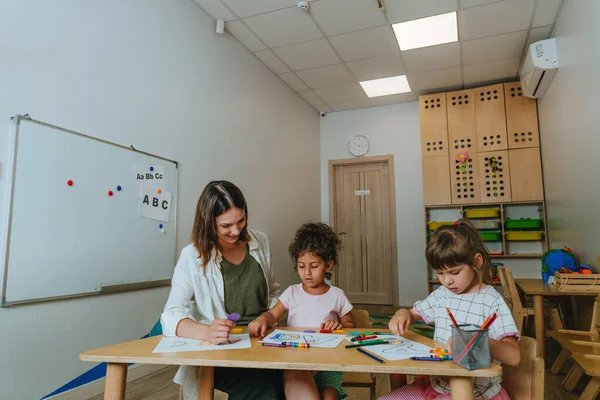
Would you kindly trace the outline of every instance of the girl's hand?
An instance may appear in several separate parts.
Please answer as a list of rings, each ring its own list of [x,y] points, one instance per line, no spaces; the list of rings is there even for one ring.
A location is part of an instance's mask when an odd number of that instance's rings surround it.
[[[332,330],[337,330],[342,328],[342,324],[340,322],[333,320],[329,320],[321,324],[321,329]]]
[[[209,331],[209,341],[213,344],[218,344],[225,343],[228,341],[231,328],[235,326],[235,322],[225,319],[215,319],[210,326]]]
[[[410,311],[406,309],[402,309],[397,311],[389,323],[389,329],[396,335],[403,335],[407,330],[412,321],[412,317]]]
[[[248,324],[248,331],[250,335],[259,337],[264,338],[269,327],[268,324],[267,318],[261,315],[257,318]]]

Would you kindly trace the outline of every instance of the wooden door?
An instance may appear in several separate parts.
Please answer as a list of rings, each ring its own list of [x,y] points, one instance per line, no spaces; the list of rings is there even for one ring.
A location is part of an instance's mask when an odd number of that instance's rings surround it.
[[[508,145],[510,149],[537,147],[540,145],[539,138],[538,125],[537,104],[536,100],[523,96],[520,82],[504,83],[506,116],[508,137]]]
[[[512,201],[540,201],[544,199],[544,195],[542,175],[542,167],[539,147],[509,150],[509,154]]]
[[[448,155],[448,129],[446,109],[446,98],[442,92],[441,94],[428,95],[419,97],[420,111],[420,125],[421,139],[422,157],[433,157],[437,156]]]
[[[449,156],[438,156],[436,157],[432,157],[422,158],[423,180],[423,186],[424,204],[429,206],[432,205],[442,205],[451,204],[450,173]]]
[[[508,151],[491,151],[493,152],[479,153],[479,169],[480,183],[481,203],[494,203],[511,201],[510,169]]]
[[[397,278],[395,208],[393,177],[393,167],[387,159],[383,162],[379,161],[359,163],[341,163],[332,165],[331,199],[333,208],[332,223],[342,242],[338,268],[334,272],[334,283],[344,290],[352,303],[364,304],[393,305],[397,300]]]
[[[475,107],[475,111],[477,132],[478,152],[486,152],[496,150],[503,150],[508,149],[506,125],[506,120],[504,96],[504,88],[502,84],[501,84],[474,89],[476,98]]]

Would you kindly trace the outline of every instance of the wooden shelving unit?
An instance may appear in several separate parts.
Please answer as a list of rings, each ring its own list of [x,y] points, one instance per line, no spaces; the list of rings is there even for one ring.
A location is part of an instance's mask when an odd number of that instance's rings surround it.
[[[533,201],[531,202],[489,203],[438,206],[425,206],[425,218],[426,240],[429,240],[430,232],[428,222],[451,222],[466,216],[464,211],[476,209],[498,209],[500,214],[496,217],[486,218],[473,218],[473,221],[499,221],[499,228],[492,231],[500,232],[500,240],[484,242],[489,251],[503,252],[501,255],[491,255],[492,262],[504,263],[504,260],[515,259],[541,259],[542,254],[548,249],[548,236],[546,214],[544,201]],[[541,240],[523,241],[507,241],[507,230],[505,226],[506,219],[518,220],[523,218],[542,219],[542,226],[535,231],[543,231]],[[429,270],[428,279],[428,288],[429,292],[440,283],[435,277],[433,270]],[[499,285],[498,281],[493,283]],[[480,230],[484,232],[489,230]]]

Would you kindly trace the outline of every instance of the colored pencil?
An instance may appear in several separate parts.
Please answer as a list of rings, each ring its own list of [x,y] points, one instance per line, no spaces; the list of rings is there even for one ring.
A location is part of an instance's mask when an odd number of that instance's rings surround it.
[[[411,360],[426,361],[444,361],[444,359],[437,358],[423,357],[410,357]]]
[[[462,351],[456,358],[457,362],[462,362],[466,355],[471,353],[475,346],[481,339],[483,335],[481,331],[487,330],[496,319],[498,314],[494,312],[490,315],[482,325],[476,335],[473,336]]]
[[[354,336],[361,335],[391,335],[393,336],[394,334],[390,332],[382,332],[376,331],[372,332],[371,331],[367,332],[350,332],[350,335]]]
[[[449,308],[446,307],[446,310],[449,317],[452,323],[455,328],[458,328],[458,324],[454,317]]]
[[[370,340],[356,343],[344,346],[346,347],[344,348],[349,348],[367,346],[374,345],[387,344],[390,342],[387,340],[382,339],[378,339],[376,340]]]
[[[356,350],[365,355],[366,355],[371,358],[380,363],[384,363],[384,360],[370,353],[359,347]]]

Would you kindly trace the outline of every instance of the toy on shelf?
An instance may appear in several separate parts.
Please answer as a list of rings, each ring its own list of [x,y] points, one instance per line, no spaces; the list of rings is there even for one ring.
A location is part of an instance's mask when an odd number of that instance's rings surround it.
[[[545,252],[542,256],[542,278],[544,282],[548,283],[550,278],[554,279],[555,272],[559,272],[563,268],[570,271],[575,271],[578,264],[575,255],[570,249],[565,247],[564,249],[552,249]]]

